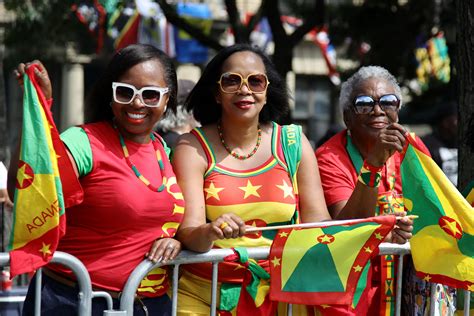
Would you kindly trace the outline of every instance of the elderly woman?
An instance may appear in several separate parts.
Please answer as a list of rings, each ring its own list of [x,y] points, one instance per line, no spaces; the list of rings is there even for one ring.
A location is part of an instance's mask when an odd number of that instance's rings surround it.
[[[386,214],[400,213],[404,211],[403,200],[403,190],[400,175],[401,153],[406,142],[405,137],[406,130],[398,123],[398,115],[402,102],[401,90],[394,77],[384,68],[377,66],[369,66],[361,68],[342,85],[340,99],[346,129],[334,136],[319,148],[316,152],[323,188],[328,209],[333,218],[343,219],[367,217]],[[395,302],[394,281],[395,281],[393,260],[381,257],[373,259],[373,286],[365,292],[370,303],[368,312],[357,311],[357,314],[377,315],[381,309],[390,309]],[[398,222],[388,241],[404,244],[411,236],[412,222],[407,217]]]

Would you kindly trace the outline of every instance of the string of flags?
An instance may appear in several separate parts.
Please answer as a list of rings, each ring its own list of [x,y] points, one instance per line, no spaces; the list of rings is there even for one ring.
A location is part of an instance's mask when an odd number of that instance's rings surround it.
[[[114,48],[118,50],[132,43],[144,43],[153,45],[161,49],[179,62],[186,63],[205,63],[208,59],[208,48],[197,41],[184,31],[178,29],[168,22],[158,3],[152,0],[89,0],[80,1],[72,6],[72,10],[80,21],[88,28],[89,32],[96,42],[96,52],[100,52],[106,40],[111,41]],[[206,34],[210,34],[213,21],[210,7],[205,3],[194,3],[178,2],[176,6],[177,13],[188,22],[201,29]],[[313,29],[307,36],[321,51],[328,69],[328,75],[335,86],[340,84],[339,74],[336,68],[336,52],[330,41],[327,28]],[[265,51],[269,51],[273,38],[267,18],[262,18],[251,33],[250,37],[251,43],[258,46]],[[282,20],[286,29],[293,29],[302,24],[302,19],[283,15]],[[230,46],[234,41],[232,32],[229,27],[226,42]],[[250,22],[251,14],[246,14],[243,19],[244,24]]]
[[[447,83],[450,81],[450,58],[448,53],[448,49],[443,31],[438,31],[427,40],[422,37],[418,38],[418,44],[415,50],[415,57],[417,65],[416,70],[417,80],[422,91],[427,90],[430,84],[434,82]]]

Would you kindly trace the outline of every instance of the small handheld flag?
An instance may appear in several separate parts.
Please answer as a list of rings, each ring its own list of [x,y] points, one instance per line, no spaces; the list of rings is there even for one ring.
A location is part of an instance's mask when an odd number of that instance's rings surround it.
[[[418,215],[419,219],[414,222],[412,239],[410,240],[411,250],[415,268],[419,277],[429,282],[441,283],[447,285],[472,291],[474,290],[474,209],[458,191],[432,159],[417,144],[412,135],[407,135],[408,142],[401,167],[404,201],[408,214]]]
[[[275,238],[270,251],[271,299],[290,303],[310,305],[334,304],[343,305],[351,305],[361,276],[366,272],[365,268],[370,258],[378,253],[378,246],[393,228],[396,220],[395,216],[380,216],[359,220],[355,220],[341,225],[303,229],[281,229]]]
[[[24,91],[23,106],[24,110],[20,151],[20,158],[18,168],[14,202],[12,231],[9,245],[12,277],[18,274],[30,272],[44,265],[50,261],[60,238],[65,232],[65,208],[57,154],[55,146],[62,145],[47,102],[35,78],[34,70],[39,66],[33,65],[26,69],[24,77]],[[82,189],[69,203],[78,203],[82,198]],[[63,146],[61,159],[68,160]]]

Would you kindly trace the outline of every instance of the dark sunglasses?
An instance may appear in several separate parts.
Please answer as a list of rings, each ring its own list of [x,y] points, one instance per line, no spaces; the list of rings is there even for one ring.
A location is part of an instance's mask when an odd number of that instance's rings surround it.
[[[138,89],[132,85],[124,83],[116,82],[112,83],[113,94],[113,98],[115,102],[122,104],[130,104],[138,94],[140,100],[145,106],[152,107],[156,107],[160,106],[160,102],[163,98],[164,94],[169,93],[169,88],[165,87],[155,87],[151,86]]]
[[[253,93],[261,93],[265,92],[268,86],[269,82],[266,75],[261,73],[251,74],[244,78],[238,73],[227,72],[222,74],[218,83],[222,92],[227,93],[235,93],[241,89],[243,84],[246,84],[249,90]]]
[[[398,111],[400,104],[400,99],[394,94],[388,94],[382,96],[377,100],[370,96],[365,95],[361,95],[354,98],[353,104],[354,110],[357,114],[367,114],[371,113],[374,109],[375,105],[378,104],[382,111],[386,112],[389,111]]]

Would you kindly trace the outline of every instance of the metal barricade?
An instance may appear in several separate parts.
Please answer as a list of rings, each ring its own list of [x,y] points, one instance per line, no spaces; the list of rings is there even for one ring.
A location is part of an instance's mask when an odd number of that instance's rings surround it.
[[[86,268],[80,260],[73,256],[64,252],[56,251],[53,256],[51,263],[54,263],[63,265],[70,269],[76,276],[79,290],[78,297],[79,301],[78,306],[78,316],[87,316],[91,315],[92,307],[92,299],[96,297],[101,297],[105,299],[107,304],[108,310],[104,311],[104,315],[114,314],[111,294],[103,291],[93,291],[89,274]],[[37,316],[41,315],[41,293],[42,269],[38,269],[36,275],[36,279],[35,314]],[[9,253],[0,253],[0,266],[8,266],[10,263]]]
[[[119,310],[113,310],[113,303],[111,295],[104,291],[93,291],[90,277],[84,265],[74,256],[57,251],[50,262],[66,266],[76,275],[79,291],[78,316],[91,316],[92,304],[92,298],[101,297],[106,300],[108,310],[104,310],[104,315],[133,315],[135,295],[142,279],[152,270],[163,265],[159,263],[154,264],[148,260],[142,261],[134,270],[129,277],[122,291]],[[189,251],[182,251],[175,260],[170,261],[165,265],[173,265],[172,302],[172,315],[177,315],[177,299],[179,272],[180,265],[185,264],[212,262],[211,301],[211,315],[216,316],[217,298],[217,287],[218,265],[226,257],[234,253],[232,249],[214,249],[205,253],[197,253]],[[401,245],[386,243],[382,243],[379,248],[379,255],[392,255],[399,256],[398,271],[403,271],[403,259],[405,255],[410,254],[410,244]],[[42,269],[37,269],[36,279],[35,315],[41,315],[41,291]],[[269,246],[259,248],[247,248],[249,257],[258,260],[268,259],[270,250]],[[396,303],[395,308],[396,315],[401,315],[402,273],[397,273]],[[464,316],[469,316],[470,300],[470,292],[464,290]],[[435,310],[434,304],[436,292],[434,288],[437,284],[432,284],[430,314],[434,316]],[[0,266],[8,266],[10,261],[8,253],[0,253]],[[292,315],[292,305],[288,304],[288,315]]]
[[[223,261],[226,256],[233,254],[232,249],[214,249],[206,253],[196,253],[188,251],[182,251],[176,259],[167,263],[167,265],[174,265],[173,272],[172,297],[172,315],[177,315],[177,293],[179,268],[181,264],[187,264],[207,262],[212,262],[211,301],[211,316],[216,315],[216,310],[218,263]],[[150,260],[145,260],[133,271],[125,285],[122,294],[120,304],[120,310],[123,311],[123,315],[132,315],[133,311],[134,297],[137,289],[142,279],[152,270],[162,265],[160,263],[154,264]],[[405,255],[410,254],[410,247],[409,243],[402,245],[387,243],[382,243],[379,248],[379,255],[394,255],[399,257],[398,264],[398,271],[403,271],[403,259]],[[397,282],[395,311],[396,315],[400,315],[401,311],[402,281],[402,273],[397,273]],[[267,259],[270,250],[267,246],[262,248],[248,248],[249,258],[258,259]],[[469,316],[469,292],[466,291],[464,310],[464,316]],[[431,291],[431,302],[433,302],[436,291]],[[430,313],[434,315],[434,306],[431,306]],[[289,315],[291,315],[291,305],[289,305]]]

